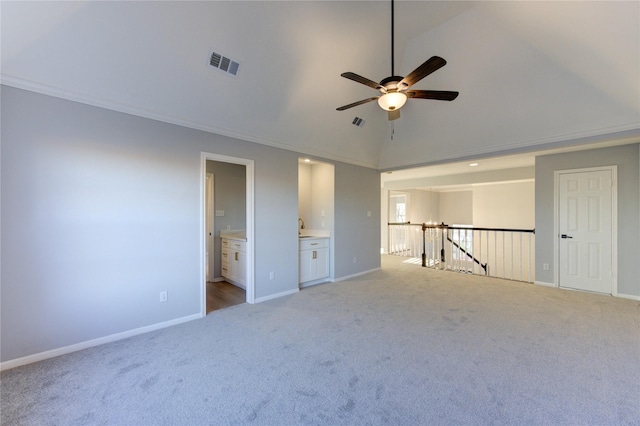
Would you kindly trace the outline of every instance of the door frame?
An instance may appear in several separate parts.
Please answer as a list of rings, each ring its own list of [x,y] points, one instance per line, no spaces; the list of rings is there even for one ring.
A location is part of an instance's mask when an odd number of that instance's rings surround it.
[[[205,199],[206,199],[205,210],[206,217],[205,220],[205,231],[207,240],[206,245],[206,252],[208,252],[208,257],[206,254],[206,268],[205,270],[209,272],[209,276],[206,277],[206,281],[214,281],[215,277],[213,276],[214,266],[214,246],[215,236],[213,235],[215,227],[215,220],[214,209],[215,211],[214,199],[215,177],[213,173],[209,173],[205,171],[205,180],[207,187],[205,187],[206,194]]]
[[[201,152],[200,189],[200,269],[201,291],[201,317],[206,316],[206,245],[207,241],[206,234],[206,164],[207,160],[243,165],[245,166],[246,176],[246,188],[245,192],[246,200],[246,235],[247,239],[246,246],[246,275],[247,279],[246,288],[246,303],[255,304],[254,254],[255,246],[254,213],[255,215],[254,202],[254,160],[228,156],[209,152]]]
[[[611,267],[612,281],[611,296],[618,296],[617,265],[617,252],[618,244],[617,240],[618,228],[618,210],[617,189],[618,185],[617,178],[617,164],[610,166],[602,166],[574,169],[558,170],[554,171],[554,242],[553,246],[554,260],[554,281],[555,287],[560,288],[560,270],[559,247],[559,229],[560,207],[559,197],[560,195],[560,174],[567,174],[604,171],[610,171],[612,180],[611,203],[611,254],[612,258]]]

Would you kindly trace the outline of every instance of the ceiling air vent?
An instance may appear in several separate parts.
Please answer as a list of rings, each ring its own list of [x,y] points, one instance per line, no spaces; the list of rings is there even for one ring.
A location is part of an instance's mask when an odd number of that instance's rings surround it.
[[[363,127],[365,123],[365,120],[356,116],[351,123],[359,127]]]
[[[228,58],[216,52],[212,52],[210,56],[210,65],[219,70],[231,76],[236,77],[238,73],[239,69],[239,63]]]

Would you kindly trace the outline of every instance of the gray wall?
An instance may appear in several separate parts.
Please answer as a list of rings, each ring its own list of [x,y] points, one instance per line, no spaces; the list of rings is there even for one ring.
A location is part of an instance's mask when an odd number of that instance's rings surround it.
[[[376,170],[339,163],[335,163],[335,170],[335,270],[336,279],[380,267],[380,174]],[[371,216],[367,216],[367,212],[371,212]],[[356,262],[352,262],[355,256]]]
[[[1,86],[2,155],[1,162],[1,342],[0,361],[6,361],[201,313],[200,216],[200,172],[201,151],[255,160],[255,273],[256,299],[296,290],[298,286],[297,191],[298,153],[287,151],[7,87]],[[374,170],[343,164],[336,164],[336,278],[379,267],[379,174]],[[159,304],[159,291],[168,290],[169,300]],[[269,271],[277,272],[275,280],[269,280]],[[372,210],[372,218],[366,218],[366,209]],[[359,256],[356,264],[351,263],[352,256]]]
[[[470,225],[481,226],[474,223],[473,198],[473,191],[463,191],[443,192],[439,194],[439,221],[449,225]]]
[[[618,186],[617,190],[618,208],[618,257],[617,261],[618,275],[618,292],[623,295],[640,296],[640,275],[638,271],[638,259],[640,259],[640,247],[635,236],[640,235],[639,148],[639,144],[536,157],[535,207],[536,249],[536,281],[554,283],[555,260],[553,256],[554,239],[554,171],[601,166],[617,165]],[[551,266],[547,272],[542,269],[543,262]]]
[[[236,230],[241,229],[246,230],[246,166],[242,165],[208,160],[206,163],[206,172],[214,174],[214,210],[224,210],[224,216],[214,216],[214,250],[215,254],[214,269],[212,278],[221,277],[221,260],[219,254],[221,251],[221,245],[220,230],[232,229]]]
[[[415,224],[426,223],[432,223],[439,222],[439,218],[440,204],[439,205],[440,194],[436,192],[417,189],[408,189],[400,192],[408,193],[408,204],[407,221]]]

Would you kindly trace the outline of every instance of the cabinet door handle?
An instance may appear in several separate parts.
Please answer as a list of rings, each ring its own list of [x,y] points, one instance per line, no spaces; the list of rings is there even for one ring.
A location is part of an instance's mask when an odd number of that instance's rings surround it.
[[[316,259],[317,257],[317,252],[314,250],[312,254],[312,259]]]
[[[310,245],[314,246],[319,244],[317,243],[313,243],[311,244]]]
[[[235,261],[236,261],[240,260],[238,258],[238,252],[235,252]]]

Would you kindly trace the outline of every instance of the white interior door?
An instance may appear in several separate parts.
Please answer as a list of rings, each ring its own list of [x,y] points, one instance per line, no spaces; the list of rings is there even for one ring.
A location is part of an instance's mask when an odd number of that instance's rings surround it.
[[[613,174],[611,169],[605,170],[560,173],[558,182],[559,188],[558,220],[559,286],[595,292],[611,294],[613,289]]]

